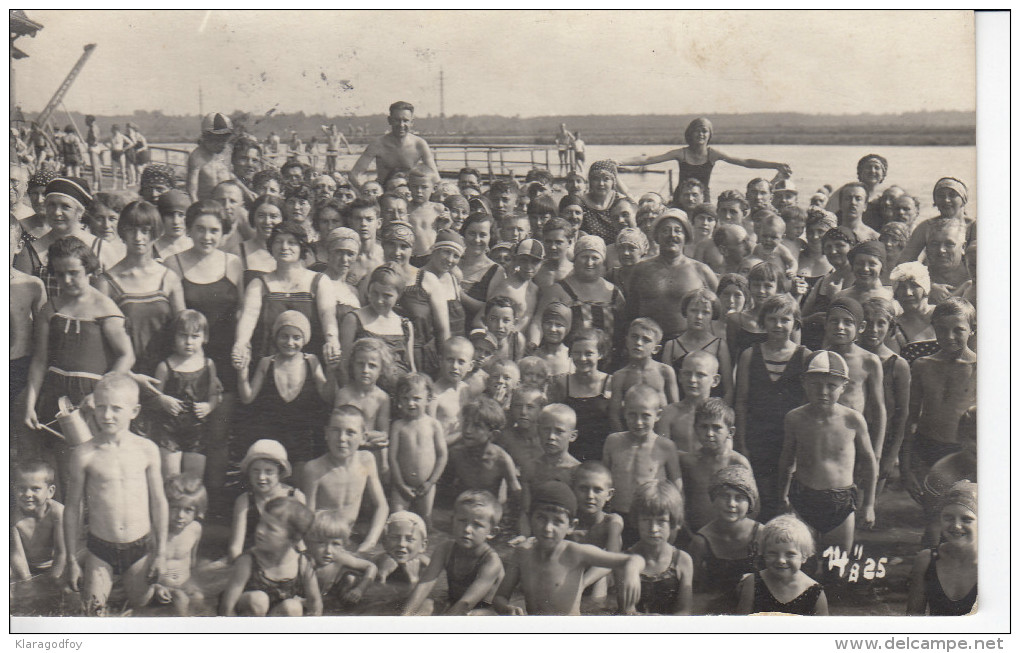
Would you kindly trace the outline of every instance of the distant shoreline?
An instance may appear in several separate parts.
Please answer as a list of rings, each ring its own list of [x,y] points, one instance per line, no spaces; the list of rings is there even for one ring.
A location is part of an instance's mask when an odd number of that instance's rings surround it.
[[[915,146],[974,146],[976,142],[974,130],[954,130],[945,132],[891,133],[886,131],[839,133],[730,133],[713,139],[712,145],[860,145]],[[503,144],[555,144],[552,138],[523,135],[445,135],[418,132],[432,144],[476,144],[480,143]],[[678,139],[677,134],[639,135],[601,135],[584,139],[588,145],[672,145],[683,146],[682,134]],[[367,143],[369,139],[353,139],[352,143]]]

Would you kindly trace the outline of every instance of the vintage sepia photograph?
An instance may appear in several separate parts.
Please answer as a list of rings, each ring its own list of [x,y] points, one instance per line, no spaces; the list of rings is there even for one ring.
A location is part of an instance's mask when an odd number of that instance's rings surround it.
[[[254,617],[571,616],[683,616],[775,614],[848,617],[957,616],[978,615],[977,80],[975,13],[968,11],[612,11],[24,10],[10,13],[10,614],[17,628],[46,629],[63,617],[114,617],[162,632],[216,629],[217,619]],[[527,628],[480,619],[480,630]],[[791,633],[812,628],[804,618],[783,622]]]

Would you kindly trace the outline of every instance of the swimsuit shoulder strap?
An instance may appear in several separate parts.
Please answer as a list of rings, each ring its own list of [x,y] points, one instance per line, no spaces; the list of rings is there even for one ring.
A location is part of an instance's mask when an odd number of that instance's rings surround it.
[[[224,272],[221,278],[227,278],[229,269],[229,253],[225,251],[223,253],[224,268]]]
[[[100,274],[115,291],[118,295],[122,295],[126,294],[123,289],[120,285],[108,271],[105,271]]]
[[[247,256],[246,252],[245,243],[242,241],[239,246],[240,257],[241,257],[243,267],[246,269],[248,268],[247,263]]]
[[[179,270],[181,274],[182,280],[186,278],[185,272],[181,260],[181,256],[182,252],[174,255],[173,259],[175,260],[178,266]]]
[[[575,302],[579,300],[578,296],[574,290],[569,284],[566,279],[562,279],[555,282],[561,286],[571,300]]]

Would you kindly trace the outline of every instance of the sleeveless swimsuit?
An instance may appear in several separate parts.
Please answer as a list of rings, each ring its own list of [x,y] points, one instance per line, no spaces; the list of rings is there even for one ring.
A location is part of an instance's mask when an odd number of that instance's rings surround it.
[[[365,337],[372,337],[380,339],[390,348],[396,369],[396,373],[389,376],[394,377],[410,372],[410,366],[407,348],[407,340],[410,335],[410,329],[411,321],[401,316],[401,325],[402,335],[377,334],[365,329],[358,311],[353,311],[357,326],[355,333],[355,340]]]
[[[682,343],[679,336],[671,340],[665,344],[663,354],[663,361],[672,366],[677,374],[677,378],[679,381],[683,362],[690,353]],[[705,351],[711,354],[718,360],[719,350],[723,343],[721,338],[716,337],[695,351]],[[711,389],[710,396],[720,398],[724,396],[721,382]],[[679,388],[681,401],[685,395],[684,389],[681,384]],[[672,356],[674,356],[679,353],[672,361],[667,360]],[[714,353],[708,350],[715,345]],[[680,352],[674,350],[679,347]]]
[[[257,278],[264,277],[268,272],[260,270],[250,269],[248,266],[247,254],[244,241],[239,244],[239,251],[242,263],[243,271],[242,285],[244,289],[247,289],[251,282]]]
[[[611,376],[605,375],[599,394],[589,397],[575,397],[570,394],[570,373],[565,376],[565,389],[563,403],[575,411],[577,419],[576,427],[577,437],[569,447],[569,453],[580,461],[601,460],[605,441],[612,430],[609,420],[609,409],[610,399],[605,395]]]
[[[817,601],[823,589],[821,585],[816,583],[807,588],[799,595],[787,603],[782,603],[777,600],[768,588],[761,576],[761,572],[755,572],[754,577],[754,598],[751,613],[776,612],[804,615],[814,615]]]
[[[289,579],[272,579],[267,577],[256,556],[251,555],[252,563],[251,574],[244,588],[244,592],[253,591],[262,591],[269,597],[269,610],[286,600],[293,598],[307,598],[308,593],[304,581],[304,577],[309,564],[311,564],[306,555],[299,554],[297,575]]]
[[[937,574],[937,562],[939,557],[938,548],[931,548],[931,559],[924,576],[925,599],[929,608],[929,614],[933,616],[964,616],[971,612],[976,602],[977,596],[977,582],[968,593],[959,599],[953,600],[947,596]]]
[[[483,303],[486,301],[488,290],[493,278],[500,267],[497,263],[493,263],[476,282],[470,282],[464,279],[460,282],[462,290],[466,296]],[[478,312],[465,306],[465,324],[469,325],[473,323],[475,317]]]
[[[176,416],[160,411],[153,421],[154,438],[159,446],[171,452],[192,452],[204,454],[206,450],[208,429],[207,424],[208,417],[198,418],[194,411],[194,404],[207,401],[213,388],[219,386],[218,380],[212,373],[209,359],[201,369],[189,372],[180,372],[172,369],[166,360],[169,374],[163,388],[163,393],[180,400],[184,403],[184,410]]]
[[[483,565],[494,556],[499,556],[488,544],[484,544],[486,551],[476,558],[475,562],[466,573],[457,574],[457,560],[460,547],[454,545],[448,558],[445,568],[447,580],[447,599],[451,605],[460,600],[477,578]]]
[[[440,343],[435,343],[435,333],[430,295],[422,286],[425,269],[419,269],[414,285],[406,287],[397,303],[395,311],[412,321],[415,334],[414,352],[416,368],[427,373],[434,374],[438,369],[438,351]],[[460,289],[455,277],[452,276],[456,299],[447,300],[447,309],[451,336],[465,335],[465,316],[463,306],[459,300]]]
[[[773,380],[767,367],[771,362],[764,359],[761,345],[756,343],[753,347],[748,370],[748,384],[752,391],[748,393],[745,437],[748,457],[759,483],[759,491],[761,499],[761,519],[766,520],[778,514],[778,495],[779,461],[784,439],[784,418],[789,411],[806,403],[801,377],[808,350],[799,345],[784,367],[778,379]]]
[[[37,411],[40,421],[49,422],[58,411],[57,401],[62,396],[67,396],[75,406],[80,405],[86,396],[91,394],[97,382],[111,367],[114,356],[103,334],[103,321],[121,316],[111,315],[90,319],[79,319],[56,312],[49,318],[48,351],[48,365],[39,397]]]
[[[310,354],[304,354],[306,373],[304,382],[296,397],[289,401],[285,401],[277,388],[275,376],[275,359],[269,363],[261,390],[245,411],[247,426],[243,430],[243,437],[239,437],[237,452],[242,456],[249,446],[259,439],[275,439],[285,446],[290,462],[306,462],[316,457],[323,447],[317,444],[323,440],[322,432],[326,422],[326,407],[319,394],[314,380]]]
[[[156,289],[148,292],[126,292],[109,273],[103,275],[112,289],[111,297],[125,315],[126,321],[126,329],[136,357],[135,371],[152,376],[157,364],[170,353],[172,338],[170,331],[173,316],[173,312],[165,286],[168,270],[164,270],[163,275]]]
[[[224,253],[224,272],[222,278],[210,283],[196,283],[186,277],[180,257],[176,258],[182,281],[183,292],[186,306],[204,314],[207,320],[209,337],[205,347],[206,356],[214,361],[224,392],[231,393],[236,391],[237,384],[236,373],[231,360],[231,352],[234,340],[236,323],[236,314],[240,293],[239,289],[227,276],[228,253]]]
[[[761,524],[756,522],[752,530],[748,544],[745,557],[735,559],[719,558],[713,550],[710,539],[700,532],[699,533],[706,543],[705,555],[703,562],[707,587],[703,589],[711,592],[717,591],[722,592],[709,602],[706,607],[706,614],[735,614],[738,600],[737,586],[742,577],[757,570],[756,560],[758,555],[757,537]]]
[[[709,188],[710,178],[715,162],[711,160],[710,152],[705,163],[699,164],[694,164],[687,161],[687,151],[686,147],[682,152],[682,157],[678,162],[678,184],[674,192],[671,203],[671,207],[680,207],[680,190],[685,180],[691,178],[699,180],[704,186],[704,196],[707,202],[711,195]]]
[[[257,277],[262,286],[262,305],[258,322],[252,338],[252,358],[272,355],[275,350],[272,328],[277,317],[286,310],[298,311],[307,317],[311,326],[311,334],[302,351],[321,357],[325,340],[316,305],[319,284],[326,278],[324,274],[318,272],[312,279],[309,291],[287,292],[270,291],[265,277]]]
[[[246,513],[246,523],[245,536],[243,546],[243,550],[247,551],[251,548],[254,542],[254,538],[255,530],[261,515],[253,494],[249,489],[248,492],[248,507]],[[296,492],[296,488],[290,487],[286,496],[293,498]]]
[[[614,328],[615,316],[618,311],[622,314],[625,303],[622,291],[614,284],[609,301],[599,301],[583,300],[565,278],[556,282],[568,296],[570,300],[569,305],[572,312],[571,332],[584,328],[599,328],[611,337],[616,332]]]
[[[680,592],[681,583],[677,571],[680,550],[674,547],[669,567],[655,575],[644,572],[640,573],[641,595],[636,607],[639,613],[669,615],[674,613],[677,598]],[[633,548],[628,552],[633,554]]]

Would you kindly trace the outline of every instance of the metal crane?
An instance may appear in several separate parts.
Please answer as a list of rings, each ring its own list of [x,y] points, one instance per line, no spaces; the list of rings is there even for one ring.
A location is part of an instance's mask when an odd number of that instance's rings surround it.
[[[79,59],[35,121],[41,126],[47,125],[53,113],[61,102],[96,47],[96,44],[89,44],[84,46],[84,51]]]

